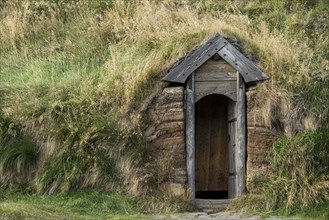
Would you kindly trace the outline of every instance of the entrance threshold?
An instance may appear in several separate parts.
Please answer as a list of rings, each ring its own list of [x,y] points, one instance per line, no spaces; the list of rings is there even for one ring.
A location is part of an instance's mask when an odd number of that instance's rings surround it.
[[[232,200],[228,199],[195,199],[194,202],[195,206],[200,209],[207,208],[212,209],[216,209],[225,210],[230,202]]]

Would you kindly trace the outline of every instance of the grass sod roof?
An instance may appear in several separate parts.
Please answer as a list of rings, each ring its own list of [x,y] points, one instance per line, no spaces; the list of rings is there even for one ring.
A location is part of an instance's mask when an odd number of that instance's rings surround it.
[[[32,191],[54,193],[89,187],[109,191],[119,189],[135,194],[147,191],[148,183],[154,183],[151,177],[156,168],[145,166],[149,160],[143,140],[143,118],[138,111],[175,59],[184,56],[194,47],[217,32],[241,42],[247,54],[254,54],[260,62],[260,68],[270,76],[271,80],[263,83],[258,87],[259,93],[255,104],[255,118],[270,127],[275,122],[281,125],[283,133],[291,134],[308,129],[316,130],[325,127],[328,121],[328,61],[325,47],[329,39],[322,29],[310,36],[304,30],[306,25],[314,23],[312,15],[304,6],[295,6],[289,15],[284,5],[272,5],[271,0],[253,7],[260,10],[252,11],[252,5],[217,5],[213,2],[209,5],[189,3],[177,5],[166,1],[161,3],[130,1],[114,1],[112,6],[101,9],[85,2],[51,3],[44,1],[15,1],[5,3],[0,14],[0,32],[1,40],[0,61],[1,151],[8,151],[13,146],[17,146],[18,152],[31,152],[37,157],[2,158],[1,183],[2,188],[26,186]],[[27,139],[34,141],[38,153],[28,150],[21,150],[15,139],[22,143]],[[282,9],[284,20],[278,20],[275,14],[267,14],[267,10],[277,13]],[[305,12],[309,17],[308,24],[302,23]],[[285,22],[285,30],[280,25],[276,21]],[[21,164],[19,169],[9,164]],[[19,174],[24,170],[25,179]],[[323,11],[320,7],[315,10]]]

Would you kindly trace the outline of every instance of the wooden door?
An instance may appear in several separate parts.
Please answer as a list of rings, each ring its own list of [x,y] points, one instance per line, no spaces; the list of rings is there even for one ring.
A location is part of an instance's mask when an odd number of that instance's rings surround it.
[[[220,95],[210,95],[203,98],[196,103],[196,121],[195,132],[196,136],[195,143],[195,191],[228,191],[228,134],[227,136],[228,130],[227,121],[228,98]]]

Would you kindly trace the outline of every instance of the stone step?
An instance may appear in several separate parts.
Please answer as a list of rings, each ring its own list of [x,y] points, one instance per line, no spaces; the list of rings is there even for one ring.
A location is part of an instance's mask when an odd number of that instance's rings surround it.
[[[221,210],[225,210],[227,207],[230,201],[230,199],[195,199],[194,202],[195,206],[199,209],[210,209]]]

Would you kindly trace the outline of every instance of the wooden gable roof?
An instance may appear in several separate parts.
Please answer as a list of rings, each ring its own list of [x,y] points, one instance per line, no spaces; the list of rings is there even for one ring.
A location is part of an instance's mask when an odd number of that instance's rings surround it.
[[[214,37],[211,38],[199,47],[186,58],[175,66],[169,70],[167,74],[162,80],[170,82],[180,83],[184,83],[191,73],[193,72],[202,65],[214,55],[217,54],[227,62],[241,74],[244,79],[246,83],[269,79],[254,63],[247,58],[231,44],[227,41],[224,37],[217,33]]]

